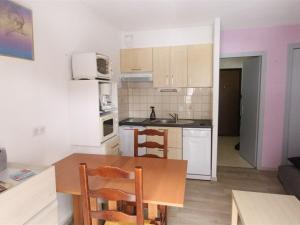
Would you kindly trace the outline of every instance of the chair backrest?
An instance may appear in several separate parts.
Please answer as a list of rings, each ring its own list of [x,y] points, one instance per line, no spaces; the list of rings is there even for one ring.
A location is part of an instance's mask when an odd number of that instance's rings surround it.
[[[139,157],[138,151],[139,153],[139,148],[156,148],[163,151],[163,158],[167,158],[168,156],[168,130],[162,130],[162,131],[151,129],[147,129],[140,131],[138,129],[134,129],[134,155],[135,157]],[[139,135],[154,136],[159,136],[163,137],[163,144],[158,144],[160,143],[150,141],[142,143],[139,143],[138,141],[138,137]],[[147,154],[147,155],[151,157],[151,154]]]
[[[80,180],[82,203],[83,215],[84,221],[84,225],[91,225],[93,219],[112,221],[118,221],[130,223],[134,223],[138,225],[144,225],[143,200],[143,172],[141,167],[136,167],[134,172],[129,172],[121,169],[117,167],[106,166],[100,167],[96,169],[88,169],[86,163],[81,163],[79,168],[80,176]],[[126,179],[135,180],[135,194],[125,192],[121,190],[110,188],[102,188],[95,190],[91,190],[89,187],[89,177],[96,177],[94,176],[109,179]],[[115,210],[91,210],[90,198],[99,198],[112,201],[125,201],[136,202],[136,215],[129,215],[125,213]]]

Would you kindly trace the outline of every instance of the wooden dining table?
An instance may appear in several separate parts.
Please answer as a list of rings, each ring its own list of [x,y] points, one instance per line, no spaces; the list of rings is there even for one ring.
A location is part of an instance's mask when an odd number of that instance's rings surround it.
[[[153,158],[117,156],[104,155],[88,154],[74,153],[59,161],[54,164],[56,173],[56,191],[62,193],[71,194],[73,198],[73,217],[74,225],[83,225],[83,218],[81,204],[81,197],[79,174],[79,163],[86,163],[89,168],[93,169],[102,166],[115,166],[128,171],[133,171],[136,166],[141,166],[143,169],[143,199],[144,203],[148,203],[148,215],[149,219],[154,219],[158,216],[157,205],[180,207],[184,207],[184,200],[186,179],[187,161],[183,160],[177,160]],[[123,180],[90,179],[90,188],[93,189],[107,187],[119,189],[129,192],[134,193],[134,185],[133,181]],[[96,209],[97,201],[92,201]],[[95,220],[92,224],[96,224]]]

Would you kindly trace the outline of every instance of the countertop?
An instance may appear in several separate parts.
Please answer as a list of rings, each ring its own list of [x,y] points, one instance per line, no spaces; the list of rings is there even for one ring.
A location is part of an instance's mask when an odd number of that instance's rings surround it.
[[[167,127],[173,127],[192,128],[212,128],[212,121],[210,120],[204,120],[192,119],[188,119],[193,121],[193,123],[185,124],[178,124],[172,123],[170,124],[160,123],[156,121],[162,119],[160,118],[155,119],[157,120],[151,121],[150,119],[146,118],[128,118],[119,122],[119,123],[120,126],[124,125],[131,126],[148,126]],[[138,119],[140,121],[130,121],[135,119],[137,120]]]

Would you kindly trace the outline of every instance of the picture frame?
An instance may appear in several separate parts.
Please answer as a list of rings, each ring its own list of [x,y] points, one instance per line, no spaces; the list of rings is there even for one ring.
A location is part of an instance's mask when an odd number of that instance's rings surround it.
[[[34,60],[34,52],[33,29],[33,23],[32,10],[25,7],[14,2],[10,0],[1,0],[0,3],[0,55],[6,56],[26,59],[30,60]]]

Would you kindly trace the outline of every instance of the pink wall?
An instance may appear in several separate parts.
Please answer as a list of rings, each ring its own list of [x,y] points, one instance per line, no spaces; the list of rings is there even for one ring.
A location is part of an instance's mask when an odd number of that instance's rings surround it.
[[[267,168],[276,168],[281,162],[283,135],[285,100],[285,94],[287,75],[287,68],[288,46],[291,43],[300,43],[300,25],[296,25],[294,26],[285,26],[266,28],[240,29],[223,31],[221,35],[221,54],[244,53],[262,51],[266,53],[266,86],[264,99],[265,103],[265,110],[264,125],[262,161],[262,167]]]

